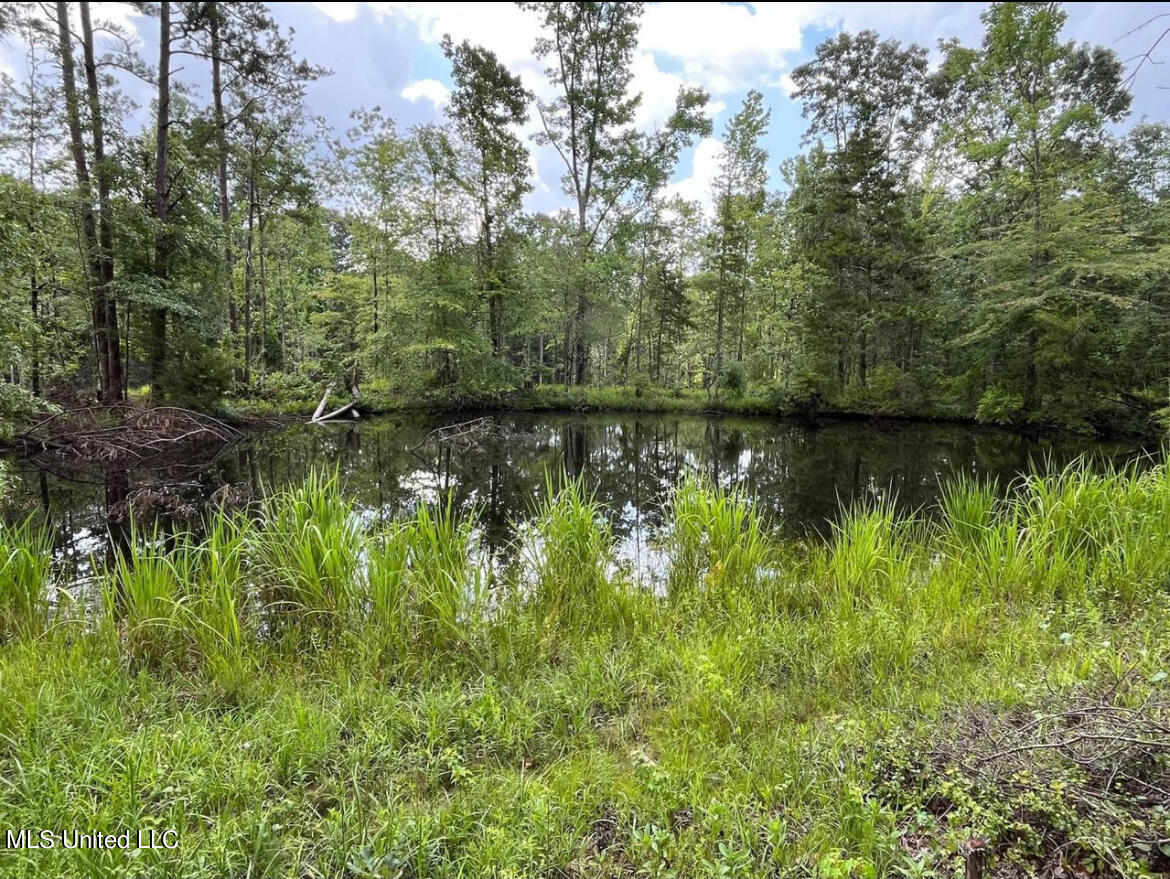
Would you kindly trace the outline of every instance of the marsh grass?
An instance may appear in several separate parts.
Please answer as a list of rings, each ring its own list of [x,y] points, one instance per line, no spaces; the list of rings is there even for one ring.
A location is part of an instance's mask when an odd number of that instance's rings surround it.
[[[586,489],[582,477],[570,479],[563,474],[555,481],[551,474],[546,476],[545,499],[533,509],[528,525],[523,530],[522,556],[532,576],[532,588],[522,598],[547,627],[580,631],[622,625],[622,596],[624,584],[621,578],[611,575],[614,546],[612,532],[597,501]]]
[[[272,623],[279,628],[290,616],[309,621],[324,631],[339,627],[353,608],[359,594],[359,573],[362,556],[362,536],[351,507],[341,496],[337,475],[313,471],[302,485],[272,494],[263,501],[261,516],[262,526],[255,531],[251,546],[262,603],[272,614]]]
[[[671,527],[666,541],[671,555],[667,594],[673,602],[692,605],[732,617],[754,605],[763,580],[773,575],[777,556],[775,543],[765,537],[765,528],[748,497],[741,490],[712,487],[695,477],[687,477],[676,488],[668,509]]]
[[[54,599],[52,593],[52,542],[48,531],[30,517],[17,525],[0,526],[0,638],[36,636],[44,632],[50,624]]]
[[[881,502],[847,511],[827,541],[798,546],[778,542],[744,495],[687,480],[668,506],[666,589],[636,588],[615,565],[603,512],[578,480],[563,480],[535,510],[517,565],[488,580],[472,519],[455,516],[450,505],[420,506],[398,522],[362,527],[328,474],[266,500],[255,519],[213,513],[198,536],[136,532],[126,553],[100,572],[107,607],[90,628],[50,626],[45,606],[18,596],[43,596],[49,583],[34,532],[4,531],[5,550],[30,549],[4,574],[6,643],[0,647],[1,822],[11,826],[118,827],[148,818],[181,829],[180,852],[39,852],[12,856],[18,875],[333,876],[930,876],[961,875],[960,847],[975,835],[990,839],[999,863],[1024,874],[1061,862],[1068,873],[1120,862],[1130,876],[1151,874],[1131,840],[1161,832],[1146,812],[1103,824],[1079,818],[1060,792],[1084,777],[1072,764],[1024,800],[917,763],[891,776],[891,753],[929,753],[943,729],[956,736],[992,717],[1029,718],[1070,693],[1114,690],[1130,709],[1167,698],[1170,478],[1164,468],[1111,470],[1082,463],[1054,475],[1023,479],[1006,493],[973,481],[950,483],[937,518],[899,516]]]
[[[478,550],[472,516],[460,522],[449,500],[436,508],[420,504],[413,518],[398,530],[397,538],[404,543],[408,586],[407,597],[408,623],[418,644],[432,650],[466,644],[478,620],[484,591],[484,574]]]

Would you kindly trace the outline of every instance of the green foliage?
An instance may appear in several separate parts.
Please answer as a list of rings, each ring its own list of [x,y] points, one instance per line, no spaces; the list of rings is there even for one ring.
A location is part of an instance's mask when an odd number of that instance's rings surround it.
[[[733,398],[741,397],[746,390],[747,382],[746,373],[742,364],[738,362],[727,363],[721,375],[720,388]]]
[[[688,482],[670,505],[665,593],[634,589],[612,560],[598,508],[574,481],[545,503],[519,565],[497,569],[490,600],[482,587],[473,532],[442,507],[352,529],[328,476],[267,501],[258,520],[214,513],[198,535],[135,534],[123,555],[95,569],[103,607],[76,604],[77,626],[45,626],[44,608],[8,614],[0,661],[6,696],[0,715],[14,776],[0,792],[0,817],[18,827],[46,814],[68,826],[121,826],[149,810],[161,827],[180,829],[178,850],[46,849],[9,854],[24,875],[123,875],[136,864],[154,875],[421,873],[437,876],[627,869],[656,876],[751,876],[784,871],[828,876],[947,875],[962,867],[962,846],[986,839],[990,869],[1034,872],[1050,862],[1097,872],[1120,862],[1135,876],[1156,868],[1165,811],[1104,781],[1116,772],[1155,784],[1165,770],[1165,745],[1101,724],[1166,721],[1166,572],[1170,567],[1168,468],[1111,470],[1079,464],[1050,477],[1028,477],[998,503],[991,487],[961,477],[945,487],[942,519],[896,519],[880,504],[854,510],[826,543],[786,545],[771,536],[743,497]],[[46,570],[35,530],[5,531],[6,547],[29,550],[17,564],[24,595],[44,596]],[[344,600],[315,587],[338,540],[357,558]],[[1094,763],[1085,746],[1034,747],[1092,729],[1126,750],[1123,763]],[[279,610],[257,598],[276,584],[299,602]],[[100,798],[72,796],[77,786],[104,791]]]
[[[699,605],[717,608],[732,616],[750,604],[763,579],[770,574],[775,552],[766,540],[764,527],[748,498],[739,492],[708,488],[695,478],[679,483],[670,504],[672,527],[670,542],[672,557],[667,593],[676,601],[697,601]]]
[[[279,614],[302,618],[325,629],[342,625],[357,603],[360,551],[360,531],[349,506],[341,497],[336,476],[314,472],[302,486],[276,493],[265,500],[262,516],[264,524],[254,543],[256,568],[260,581],[260,596],[266,607]]]
[[[535,579],[530,600],[550,628],[576,630],[620,625],[620,585],[612,582],[610,569],[613,563],[613,538],[600,506],[586,491],[582,478],[570,479],[562,473],[559,487],[554,485],[550,474],[546,479],[546,500],[535,512],[524,549],[525,560]]]
[[[223,399],[231,385],[232,375],[230,363],[216,344],[205,336],[184,327],[184,332],[172,332],[169,337],[163,384],[166,401],[198,411],[210,411]]]
[[[1010,425],[1022,423],[1026,412],[1024,399],[1020,394],[1011,392],[1000,386],[992,386],[985,391],[980,399],[976,412],[976,416],[980,421],[988,423]]]
[[[53,594],[52,543],[48,530],[29,519],[17,525],[0,526],[0,637],[5,638],[36,636],[44,632],[50,623],[58,597]]]
[[[1119,59],[1107,48],[1063,41],[1066,14],[1059,4],[990,4],[978,45],[943,40],[941,65],[931,71],[925,49],[866,32],[833,34],[791,76],[808,125],[802,154],[783,161],[784,192],[769,192],[766,141],[771,112],[761,91],[749,91],[726,123],[710,212],[666,189],[682,152],[711,129],[703,91],[683,87],[667,120],[646,131],[632,84],[642,9],[638,4],[525,3],[540,32],[533,53],[548,65],[539,101],[493,52],[470,41],[443,41],[453,85],[444,120],[403,131],[378,108],[354,110],[352,128],[336,138],[305,125],[304,86],[324,72],[296,58],[290,40],[262,5],[175,6],[174,25],[200,64],[219,43],[220,88],[205,108],[175,69],[168,129],[131,130],[116,89],[99,90],[94,104],[74,71],[81,113],[64,100],[59,40],[31,5],[12,13],[13,29],[29,48],[27,72],[1,110],[0,234],[7,243],[0,260],[0,431],[11,432],[46,406],[38,400],[149,387],[149,399],[213,410],[225,396],[236,410],[304,412],[331,381],[356,382],[373,407],[499,401],[542,386],[600,389],[632,383],[639,398],[704,390],[711,406],[766,411],[947,417],[1098,432],[1151,432],[1161,429],[1170,346],[1169,128],[1159,121],[1121,129],[1131,102]],[[537,110],[542,122],[534,139],[564,160],[562,187],[570,211],[528,214],[530,149],[516,133]],[[58,133],[75,128],[90,180],[57,186]],[[153,63],[120,41],[109,63],[139,71]],[[160,202],[155,164],[184,179]],[[91,202],[100,235],[90,241],[77,221]],[[101,162],[94,156],[96,108],[108,142]],[[130,373],[114,388],[107,377],[119,357]]]

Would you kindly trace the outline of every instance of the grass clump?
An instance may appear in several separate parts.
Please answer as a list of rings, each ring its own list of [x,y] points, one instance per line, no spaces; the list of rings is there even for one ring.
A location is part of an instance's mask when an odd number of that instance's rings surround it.
[[[330,629],[342,624],[357,602],[361,553],[360,530],[349,505],[340,495],[337,474],[326,475],[313,471],[303,484],[274,494],[265,500],[262,511],[263,527],[257,530],[252,546],[262,602],[267,609],[276,612],[275,620],[285,615],[311,621],[320,629]]]
[[[531,592],[525,596],[532,610],[554,629],[583,630],[620,623],[622,584],[612,575],[613,537],[599,504],[587,491],[581,478],[571,479],[563,477],[559,488],[548,478],[544,501],[537,507],[526,531],[523,555],[533,577]]]
[[[667,593],[674,602],[690,602],[732,615],[753,601],[753,593],[760,589],[762,581],[774,573],[772,569],[776,558],[775,547],[765,536],[765,527],[742,491],[710,487],[692,476],[679,484],[670,503],[671,531],[667,539],[671,560]]]
[[[974,481],[950,485],[937,518],[899,518],[880,503],[848,512],[827,541],[797,546],[778,542],[743,495],[686,481],[669,506],[664,581],[639,589],[615,562],[603,512],[580,482],[565,482],[539,507],[511,566],[487,568],[473,523],[444,507],[420,507],[395,523],[363,525],[327,476],[267,500],[253,519],[214,514],[197,535],[138,534],[114,564],[99,569],[106,605],[82,626],[49,626],[46,609],[5,611],[6,641],[0,647],[0,819],[6,826],[116,829],[149,823],[179,831],[175,850],[20,850],[0,859],[0,876],[476,876],[871,877],[963,875],[977,856],[987,875],[1153,876],[1170,869],[1165,791],[1170,788],[1170,597],[1166,577],[1170,481],[1164,469],[1110,471],[1082,465],[1051,477],[1023,479],[1004,495]],[[23,594],[44,595],[49,574],[21,557]],[[5,531],[7,552],[41,539]]]
[[[51,591],[52,583],[52,542],[48,531],[30,518],[16,525],[0,527],[0,638],[6,639],[39,635],[45,631],[51,620],[54,597]]]

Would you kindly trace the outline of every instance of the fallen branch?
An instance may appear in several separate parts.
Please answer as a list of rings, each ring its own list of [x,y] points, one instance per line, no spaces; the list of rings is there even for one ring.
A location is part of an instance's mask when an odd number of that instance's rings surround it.
[[[326,415],[314,418],[312,423],[317,423],[319,424],[327,422],[340,416],[351,410],[356,405],[356,401],[352,401]]]
[[[333,387],[332,383],[326,387],[318,405],[317,406],[309,422],[315,422],[319,420],[323,411],[324,411],[327,401],[331,393]]]
[[[26,455],[34,459],[50,459],[57,464],[74,467],[97,463],[121,467],[142,467],[162,462],[164,467],[168,458],[185,461],[196,458],[195,450],[219,449],[235,442],[241,437],[239,431],[212,417],[177,407],[142,409],[126,405],[104,407],[91,406],[62,412],[43,420],[24,433],[20,438]]]

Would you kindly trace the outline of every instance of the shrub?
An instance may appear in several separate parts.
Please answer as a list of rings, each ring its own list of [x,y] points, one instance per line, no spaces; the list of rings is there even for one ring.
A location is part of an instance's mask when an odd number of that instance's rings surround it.
[[[720,381],[720,388],[728,393],[731,397],[737,398],[742,395],[747,386],[747,375],[743,364],[739,362],[732,362],[725,365]]]
[[[1024,401],[1021,395],[1010,392],[1000,386],[992,386],[985,391],[978,404],[976,412],[977,419],[982,422],[1007,425],[1020,423],[1024,417]]]
[[[215,408],[226,393],[232,379],[231,365],[224,353],[209,339],[196,332],[183,331],[173,333],[168,340],[168,349],[162,384],[162,396],[167,402],[201,411],[209,411]]]

